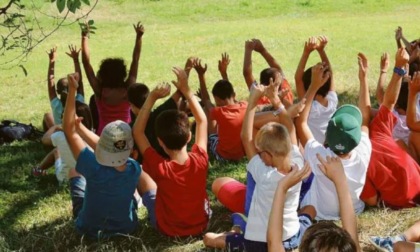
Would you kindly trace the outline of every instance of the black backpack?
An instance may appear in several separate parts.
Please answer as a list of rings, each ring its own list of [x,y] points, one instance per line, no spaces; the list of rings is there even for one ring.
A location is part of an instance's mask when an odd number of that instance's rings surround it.
[[[30,124],[29,125],[18,122],[14,120],[2,120],[0,126],[0,144],[9,143],[10,143],[16,140],[20,141],[25,139],[34,140],[40,139],[43,136],[44,132],[40,131]]]

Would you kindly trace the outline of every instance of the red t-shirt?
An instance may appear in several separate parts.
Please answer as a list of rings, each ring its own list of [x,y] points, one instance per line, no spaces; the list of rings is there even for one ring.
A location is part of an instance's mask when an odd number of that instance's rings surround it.
[[[362,193],[360,197],[365,200],[374,196],[378,193],[386,205],[394,208],[415,207],[414,200],[419,204],[420,196],[420,167],[412,157],[396,143],[392,136],[392,131],[397,120],[391,111],[386,106],[381,106],[377,115],[372,121],[370,125],[370,138],[372,145],[372,154],[368,169],[366,182]]]
[[[218,144],[216,148],[217,153],[224,159],[229,160],[238,160],[244,157],[245,153],[243,148],[241,139],[240,135],[242,124],[245,114],[247,107],[247,102],[243,101],[231,105],[216,107],[210,110],[210,119],[217,121],[218,133]]]
[[[169,236],[182,236],[197,235],[202,233],[207,228],[209,207],[206,189],[206,185],[208,166],[208,157],[207,152],[194,144],[190,153],[188,153],[189,158],[183,166],[173,161],[164,159],[151,147],[146,150],[143,156],[143,168],[157,184],[157,189],[155,207],[155,211],[158,229],[163,233]]]
[[[294,97],[293,94],[291,87],[287,79],[283,78],[283,80],[280,89],[288,89],[289,91],[284,98],[285,99],[291,104],[293,104]],[[260,98],[257,104],[260,105],[265,105],[270,104],[270,100],[265,96],[264,96]]]

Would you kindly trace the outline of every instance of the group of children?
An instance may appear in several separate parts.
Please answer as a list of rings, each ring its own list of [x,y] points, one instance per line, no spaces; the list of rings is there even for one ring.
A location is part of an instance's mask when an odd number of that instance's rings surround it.
[[[54,69],[57,56],[56,47],[49,51],[48,88],[52,112],[45,115],[43,124],[46,130],[42,143],[53,148],[39,165],[31,170],[34,176],[44,175],[47,168],[55,164],[57,179],[62,183],[69,180],[76,228],[81,234],[96,238],[133,233],[138,226],[137,209],[139,198],[147,209],[150,224],[161,233],[171,237],[201,235],[207,228],[212,214],[206,188],[209,165],[209,152],[219,162],[233,162],[248,158],[246,185],[229,177],[217,178],[212,185],[212,190],[219,202],[232,212],[233,229],[223,233],[205,233],[203,243],[209,247],[251,251],[289,251],[297,248],[301,251],[360,251],[357,233],[356,214],[360,214],[366,206],[384,205],[395,209],[418,206],[420,202],[420,104],[419,41],[407,42],[400,27],[396,31],[397,51],[391,80],[386,88],[384,84],[390,63],[388,54],[382,55],[377,92],[379,110],[371,107],[367,77],[369,66],[366,56],[360,52],[358,56],[360,86],[357,106],[349,104],[337,108],[338,98],[335,88],[333,70],[325,50],[329,40],[324,36],[309,38],[305,43],[302,55],[295,74],[297,102],[281,66],[258,39],[247,40],[245,44],[243,75],[250,92],[248,101],[238,101],[233,87],[228,78],[229,55],[224,52],[218,66],[222,78],[212,87],[213,103],[208,92],[205,76],[208,67],[199,58],[189,57],[184,68],[176,67],[172,69],[177,79],[172,82],[176,90],[167,100],[153,110],[156,101],[171,94],[171,84],[162,82],[150,91],[147,85],[136,82],[144,29],[143,24],[139,23],[134,26],[136,37],[129,73],[122,58],[108,58],[103,60],[96,75],[91,65],[88,43],[89,25],[82,33],[81,51],[71,45],[68,55],[74,60],[75,72],[54,83]],[[398,249],[407,245],[413,251],[419,251],[419,244],[409,243],[420,241],[419,228],[413,227],[401,236],[385,238],[371,237],[372,244],[383,251],[407,251]],[[252,71],[252,52],[260,53],[270,67],[261,70],[259,82],[254,77]],[[81,69],[78,58],[80,51],[86,76],[94,92],[89,105],[85,104]],[[318,51],[321,62],[305,70],[308,58],[313,51]],[[196,95],[189,85],[193,68],[197,73],[200,88]],[[342,229],[329,222],[315,222],[319,220],[336,220],[342,219]],[[189,114],[194,117],[194,128],[190,123]],[[187,150],[190,140],[194,139],[191,149]]]

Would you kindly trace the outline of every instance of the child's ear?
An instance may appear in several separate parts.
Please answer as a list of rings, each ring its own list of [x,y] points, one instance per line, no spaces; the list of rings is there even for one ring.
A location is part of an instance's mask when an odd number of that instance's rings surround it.
[[[166,148],[166,147],[162,140],[158,137],[157,137],[159,145],[164,149]]]
[[[188,144],[191,140],[192,136],[192,132],[190,131],[189,130],[189,134],[187,142]]]

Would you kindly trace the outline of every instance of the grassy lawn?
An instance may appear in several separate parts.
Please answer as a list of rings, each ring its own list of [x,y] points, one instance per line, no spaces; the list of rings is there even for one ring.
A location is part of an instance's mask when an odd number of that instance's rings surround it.
[[[374,93],[379,70],[379,60],[382,52],[390,52],[392,61],[396,48],[393,32],[398,25],[404,27],[404,34],[409,40],[420,36],[413,21],[418,19],[419,2],[415,0],[401,2],[388,0],[320,0],[316,1],[302,0],[267,1],[263,0],[233,0],[229,1],[183,0],[109,0],[100,1],[90,17],[98,28],[97,33],[91,36],[90,43],[92,65],[96,71],[103,58],[117,56],[130,61],[135,35],[132,25],[141,19],[146,29],[140,63],[138,80],[152,87],[158,82],[171,80],[175,78],[170,70],[172,66],[183,66],[187,57],[194,55],[202,58],[209,68],[206,75],[209,87],[220,78],[216,66],[222,52],[229,52],[231,60],[228,72],[239,98],[247,98],[246,86],[242,76],[242,65],[245,39],[260,38],[268,50],[277,58],[293,87],[293,76],[303,48],[304,41],[310,36],[323,34],[329,37],[327,52],[333,67],[341,102],[355,103],[358,89],[357,69],[357,52],[365,52],[370,62],[369,83]],[[75,233],[71,212],[69,190],[63,186],[58,188],[52,168],[47,176],[41,179],[34,179],[29,176],[31,168],[41,161],[47,151],[37,142],[20,142],[0,147],[0,251],[121,251],[195,251],[204,250],[200,237],[173,240],[161,236],[147,224],[144,207],[139,210],[140,221],[139,230],[131,237],[95,242],[86,240]],[[71,59],[65,55],[69,42],[80,46],[80,32],[77,23],[62,28],[37,48],[23,64],[28,71],[27,77],[19,67],[1,66],[0,105],[0,119],[15,119],[41,127],[42,115],[50,109],[46,84],[48,57],[45,51],[54,46],[58,47],[59,57],[56,63],[56,80],[74,70]],[[359,216],[359,235],[364,251],[374,251],[367,241],[368,236],[380,234],[386,235],[400,232],[417,220],[420,215],[419,208],[396,211],[385,209],[369,209]],[[233,164],[221,163],[211,160],[208,182],[208,191],[212,201],[213,216],[209,227],[209,231],[224,231],[230,227],[229,212],[216,202],[211,192],[211,183],[216,177],[230,176],[244,181],[246,160]],[[260,71],[266,65],[262,58],[253,54],[254,75],[258,76]],[[46,12],[53,12],[49,1],[35,1]],[[190,81],[194,87],[198,86],[196,74],[192,72]],[[86,98],[93,93],[85,78]],[[310,58],[308,65],[316,63],[319,59],[316,55]]]

